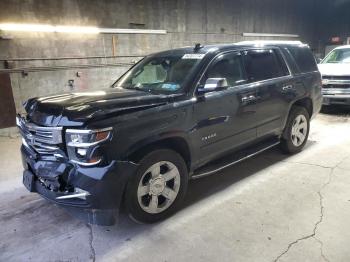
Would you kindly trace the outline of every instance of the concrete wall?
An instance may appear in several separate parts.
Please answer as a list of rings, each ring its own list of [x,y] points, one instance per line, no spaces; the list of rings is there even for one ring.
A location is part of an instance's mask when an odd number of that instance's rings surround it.
[[[337,36],[341,37],[342,42],[345,43],[347,37],[350,37],[350,14],[349,16],[350,8],[350,0],[332,0],[334,1],[329,0],[327,6],[322,12],[322,19],[324,22],[320,22],[320,26],[319,35],[322,43],[329,43],[331,37]]]
[[[141,35],[121,34],[115,35],[115,54],[141,56],[157,51],[167,49],[189,45],[199,42],[204,44],[227,43],[253,39],[242,37],[243,32],[299,34],[301,40],[313,46],[318,45],[315,36],[316,21],[315,10],[318,5],[316,0],[220,0],[213,1],[207,0],[136,0],[132,1],[102,0],[0,0],[0,23],[14,22],[19,23],[33,23],[124,28],[164,29],[169,33],[165,35]],[[125,58],[103,58],[113,55],[112,39],[113,35],[106,34],[92,35],[49,33],[6,33],[1,34],[12,39],[6,40],[0,38],[0,69],[5,67],[5,60],[16,58],[46,58],[33,60],[29,59],[14,61],[7,63],[11,68],[28,68],[28,74],[16,73],[11,74],[14,95],[17,111],[22,112],[21,103],[30,97],[84,89],[98,89],[109,86],[128,66],[112,66],[111,64],[139,59],[139,57]],[[101,65],[108,64],[108,66],[95,68],[53,70],[49,68],[60,66]],[[83,59],[50,60],[59,57],[87,57]],[[32,67],[44,67],[45,71],[31,72]],[[75,84],[72,90],[68,85],[68,80],[74,80]],[[92,56],[101,56],[101,58],[88,59]],[[77,72],[82,72],[81,77],[77,77]]]
[[[319,5],[317,9],[316,22],[316,29],[314,35],[314,47],[317,52],[322,57],[331,49],[336,46],[346,44],[347,37],[350,37],[350,18],[349,14],[350,8],[350,0],[323,0]],[[331,37],[340,37],[341,41],[336,44],[331,42]]]
[[[130,28],[132,23],[144,24],[144,28],[165,29],[169,32],[166,36],[124,35],[118,35],[117,54],[144,54],[158,50],[192,44],[197,41],[208,43],[230,42],[242,40],[242,32],[290,33],[300,34],[302,39],[312,43],[314,27],[313,10],[317,7],[316,0],[222,0],[135,0],[131,1],[91,0],[1,0],[0,5],[0,23],[9,22],[72,25],[87,25],[103,27]],[[0,41],[1,50],[0,57],[42,57],[107,55],[111,55],[111,36],[86,37],[57,34],[18,34],[13,41]]]

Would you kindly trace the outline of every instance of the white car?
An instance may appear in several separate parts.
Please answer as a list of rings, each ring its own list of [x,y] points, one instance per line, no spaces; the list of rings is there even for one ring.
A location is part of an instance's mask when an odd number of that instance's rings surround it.
[[[322,75],[322,82],[323,86],[322,93],[324,98],[322,103],[325,105],[337,104],[346,105],[350,105],[350,44],[345,46],[338,47],[333,50],[318,64],[319,70]]]

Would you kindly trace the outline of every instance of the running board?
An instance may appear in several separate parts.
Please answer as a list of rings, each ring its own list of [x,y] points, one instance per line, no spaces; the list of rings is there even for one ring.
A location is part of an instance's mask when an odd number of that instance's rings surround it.
[[[257,145],[246,148],[228,156],[226,156],[220,159],[210,163],[196,170],[190,179],[198,179],[215,173],[238,163],[250,158],[263,152],[279,144],[280,142],[279,138],[275,138],[260,143]]]

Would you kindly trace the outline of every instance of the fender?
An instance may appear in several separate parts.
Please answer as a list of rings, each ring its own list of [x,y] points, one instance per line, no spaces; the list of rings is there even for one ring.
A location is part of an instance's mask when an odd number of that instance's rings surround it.
[[[170,131],[162,132],[157,135],[151,136],[144,139],[138,141],[131,146],[130,146],[125,155],[128,157],[139,151],[146,147],[151,146],[151,145],[160,143],[169,139],[173,139],[175,140],[179,139],[183,141],[186,144],[190,159],[193,159],[194,153],[192,144],[186,132],[178,130],[172,130]]]
[[[311,109],[313,112],[313,101],[310,96],[307,95],[309,94],[304,95],[304,96],[294,100],[292,103],[291,102],[288,109],[288,113],[285,117],[283,123],[283,130],[282,137],[285,137],[285,132],[284,132],[288,119],[292,106],[297,105],[305,107],[307,110],[308,111]],[[310,115],[310,120],[312,117],[312,115]],[[310,106],[311,108],[307,108]],[[310,103],[309,105],[307,104]]]

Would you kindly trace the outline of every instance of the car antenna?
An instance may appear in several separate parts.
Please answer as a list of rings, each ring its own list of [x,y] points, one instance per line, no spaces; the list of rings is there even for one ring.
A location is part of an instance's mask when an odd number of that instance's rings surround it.
[[[194,51],[197,51],[203,48],[204,46],[203,47],[200,43],[196,43],[194,49]]]

